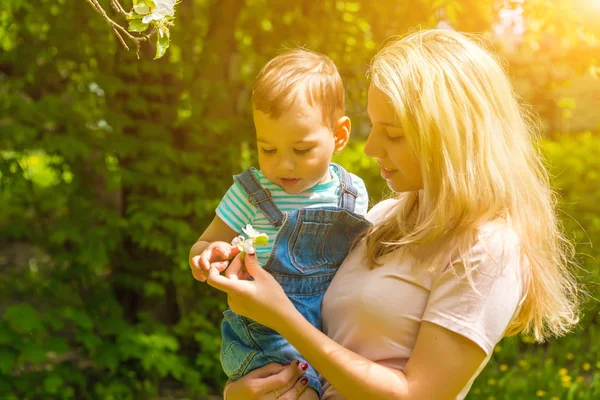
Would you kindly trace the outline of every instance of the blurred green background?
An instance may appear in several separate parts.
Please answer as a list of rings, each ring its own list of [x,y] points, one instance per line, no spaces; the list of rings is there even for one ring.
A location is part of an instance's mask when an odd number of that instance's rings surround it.
[[[544,139],[540,144],[552,173],[566,231],[578,244],[579,275],[591,295],[584,304],[584,318],[573,334],[539,345],[526,336],[504,339],[470,393],[469,399],[600,399],[599,271],[597,265],[600,230],[600,43],[600,0],[508,1],[474,0],[355,1],[311,0],[182,0],[177,6],[170,47],[163,58],[153,62],[154,48],[143,46],[138,60],[134,50],[125,51],[101,16],[85,0],[0,0],[0,399],[202,399],[217,396],[225,380],[218,358],[220,342],[219,324],[226,297],[193,279],[187,269],[187,251],[213,217],[215,206],[232,181],[231,175],[256,162],[249,98],[252,80],[266,61],[283,50],[301,45],[327,54],[337,63],[347,89],[347,112],[353,122],[352,145],[336,159],[366,181],[374,203],[385,193],[377,168],[361,153],[367,131],[365,109],[367,65],[381,43],[391,36],[436,26],[483,34],[486,42],[502,59],[522,99],[536,109],[543,123]],[[104,0],[99,2],[118,23],[123,23]],[[120,1],[128,11],[132,0]]]

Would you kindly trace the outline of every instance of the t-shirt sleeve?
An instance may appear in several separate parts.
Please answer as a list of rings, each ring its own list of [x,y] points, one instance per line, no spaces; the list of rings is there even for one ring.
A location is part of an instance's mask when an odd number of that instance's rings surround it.
[[[365,185],[363,180],[355,175],[352,174],[352,179],[353,183],[357,190],[358,196],[356,200],[355,209],[355,213],[361,215],[366,216],[369,205],[369,199],[368,192]]]
[[[380,221],[386,218],[393,210],[396,205],[397,205],[398,201],[397,199],[387,199],[381,201],[373,206],[366,215],[366,219],[372,223],[375,224]]]
[[[503,336],[521,301],[522,295],[520,256],[518,256],[518,245],[511,234],[500,231],[478,241],[469,253],[467,258],[472,269],[470,280],[461,260],[454,260],[453,265],[434,276],[429,299],[422,319],[436,324],[470,339],[485,351],[486,355],[490,355],[493,349]]]
[[[236,181],[229,189],[224,196],[217,207],[216,212],[217,216],[223,220],[228,226],[237,232],[242,232],[242,228],[251,223],[256,213],[256,209],[249,201],[242,186]]]

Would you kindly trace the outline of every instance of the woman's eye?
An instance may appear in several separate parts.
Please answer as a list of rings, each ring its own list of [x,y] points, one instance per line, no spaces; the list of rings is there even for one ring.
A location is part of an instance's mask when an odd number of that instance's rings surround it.
[[[396,142],[401,140],[402,138],[403,140],[403,136],[393,136],[389,134],[387,134],[387,138],[391,141]]]
[[[272,154],[276,153],[276,149],[269,149],[261,148],[262,152],[266,154]]]
[[[302,155],[300,154],[305,154],[311,151],[313,149],[311,148],[307,149],[294,149],[294,152],[297,154]]]
[[[391,141],[398,141],[404,138],[404,133],[401,129],[395,128],[388,128],[386,131],[387,138]]]

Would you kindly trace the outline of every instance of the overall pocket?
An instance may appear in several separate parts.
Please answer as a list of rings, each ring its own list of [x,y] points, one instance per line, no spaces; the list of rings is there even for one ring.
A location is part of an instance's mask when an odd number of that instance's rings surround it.
[[[288,249],[291,263],[301,274],[318,274],[320,270],[329,270],[338,268],[341,263],[348,253],[356,236],[367,223],[360,217],[341,209],[336,208],[326,209],[312,209],[308,208],[298,210],[297,221],[288,243]]]

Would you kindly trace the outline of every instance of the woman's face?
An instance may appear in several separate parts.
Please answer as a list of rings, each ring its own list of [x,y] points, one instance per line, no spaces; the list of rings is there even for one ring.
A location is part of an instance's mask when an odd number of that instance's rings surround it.
[[[367,156],[375,158],[381,169],[381,175],[386,181],[389,187],[395,192],[403,192],[419,190],[423,188],[423,180],[419,162],[409,147],[389,97],[371,84],[368,93],[368,102],[367,111],[372,124],[371,130],[367,139],[364,151]]]

